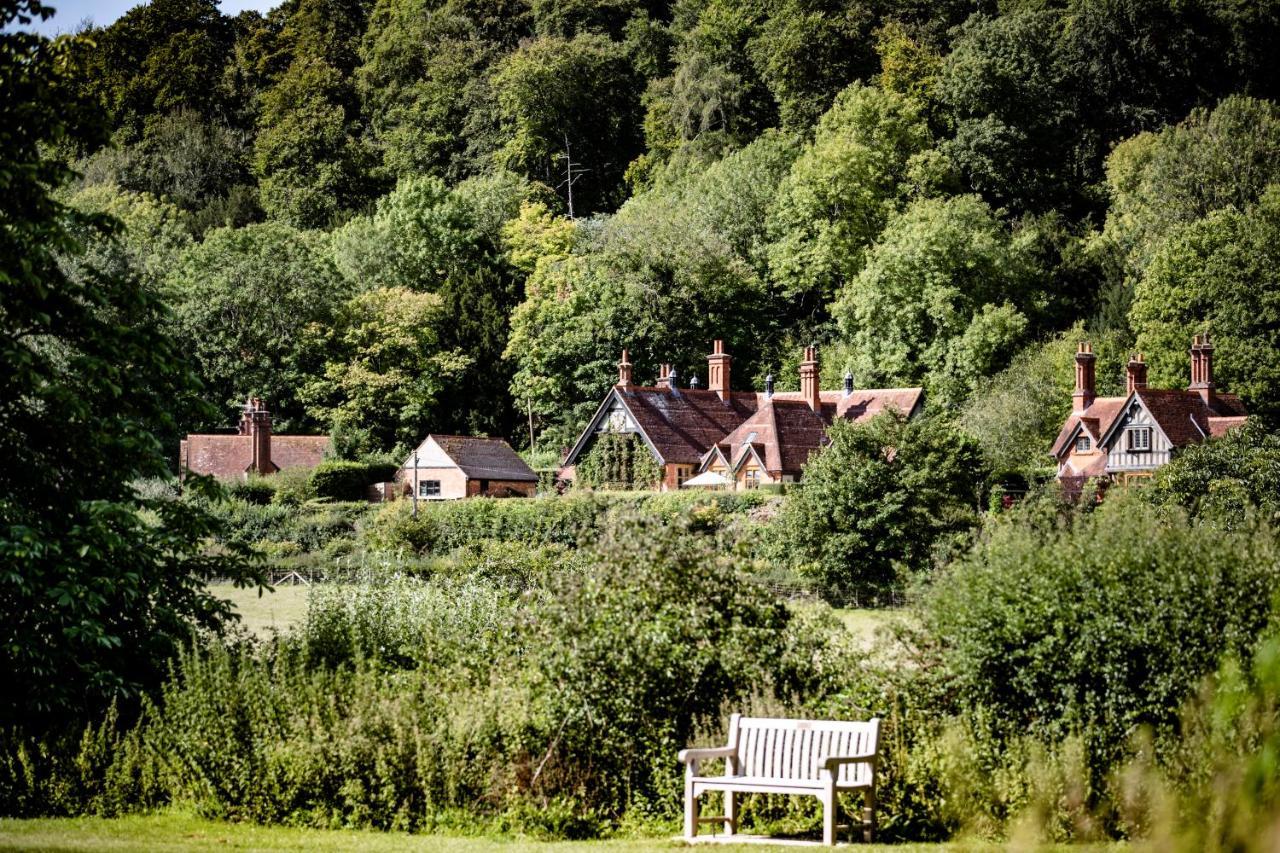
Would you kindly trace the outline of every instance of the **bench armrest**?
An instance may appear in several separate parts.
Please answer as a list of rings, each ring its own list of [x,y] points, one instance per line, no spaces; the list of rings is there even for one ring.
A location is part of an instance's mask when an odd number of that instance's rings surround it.
[[[868,763],[873,765],[873,769],[878,760],[878,755],[876,751],[847,756],[831,756],[826,758],[823,763],[823,770],[834,773],[841,765],[855,763]]]
[[[682,763],[690,763],[723,758],[735,758],[737,754],[737,747],[729,746],[713,748],[694,748],[681,750],[678,755],[678,760]]]

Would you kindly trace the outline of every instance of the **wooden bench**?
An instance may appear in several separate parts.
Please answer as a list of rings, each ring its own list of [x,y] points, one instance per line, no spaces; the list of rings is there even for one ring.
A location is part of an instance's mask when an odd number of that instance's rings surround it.
[[[742,717],[736,713],[730,717],[727,746],[715,748],[686,749],[679,752],[679,760],[686,765],[684,837],[689,840],[696,838],[699,822],[722,823],[728,836],[738,832],[738,793],[804,794],[818,797],[823,805],[823,844],[835,844],[838,791],[864,790],[865,800],[861,824],[865,841],[871,843],[875,827],[875,775],[880,721],[856,722]],[[718,790],[724,793],[725,815],[700,817],[699,795]],[[724,758],[724,775],[706,776],[699,774],[701,762]]]

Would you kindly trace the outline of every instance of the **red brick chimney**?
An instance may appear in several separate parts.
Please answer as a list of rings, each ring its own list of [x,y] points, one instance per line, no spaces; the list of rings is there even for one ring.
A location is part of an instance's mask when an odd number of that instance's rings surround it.
[[[1075,389],[1073,393],[1073,413],[1079,415],[1089,408],[1096,397],[1095,386],[1095,365],[1096,357],[1089,342],[1080,342],[1075,358],[1076,365],[1075,378]]]
[[[271,438],[272,426],[271,417],[260,398],[250,397],[241,421],[241,433],[251,436],[251,459],[250,470],[260,474],[272,473],[275,469],[271,461]]]
[[[1212,358],[1214,348],[1208,334],[1194,336],[1190,352],[1191,358],[1191,383],[1188,390],[1197,391],[1207,407],[1213,408],[1215,404]]]
[[[1147,385],[1147,365],[1144,360],[1143,354],[1139,352],[1132,355],[1126,367],[1127,385],[1127,394],[1131,394],[1136,390],[1145,389]]]
[[[801,397],[810,407],[815,412],[821,412],[821,402],[819,386],[819,364],[816,344],[805,348],[804,358],[799,367],[801,386]]]
[[[627,350],[623,348],[620,361],[618,364],[619,376],[617,385],[624,388],[629,387],[632,381],[632,365],[629,359]]]
[[[714,340],[713,345],[713,353],[708,356],[708,389],[715,392],[722,401],[728,401],[731,395],[730,384],[730,376],[731,356],[725,353],[722,340]]]
[[[670,389],[670,374],[671,368],[670,364],[664,363],[659,365],[659,375],[654,387],[661,389]]]

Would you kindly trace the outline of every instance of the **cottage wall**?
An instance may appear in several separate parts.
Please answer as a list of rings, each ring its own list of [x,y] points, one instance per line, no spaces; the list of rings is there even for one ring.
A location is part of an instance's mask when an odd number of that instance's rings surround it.
[[[419,467],[416,472],[412,468],[406,469],[407,479],[411,487],[411,495],[418,494],[420,499],[437,500],[461,499],[467,496],[467,477],[457,466],[443,467],[430,467],[423,465],[420,454]],[[419,482],[437,479],[441,483],[440,495],[427,498],[422,497]]]

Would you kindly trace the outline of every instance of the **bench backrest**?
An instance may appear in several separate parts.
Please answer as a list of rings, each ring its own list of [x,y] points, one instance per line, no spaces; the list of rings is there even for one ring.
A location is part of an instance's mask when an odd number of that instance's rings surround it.
[[[730,717],[728,744],[738,747],[738,775],[785,779],[817,779],[826,757],[847,756],[874,752],[878,747],[879,719],[861,722],[743,717],[735,714]],[[838,783],[850,786],[871,783],[872,768],[865,762],[843,765],[838,776]]]

